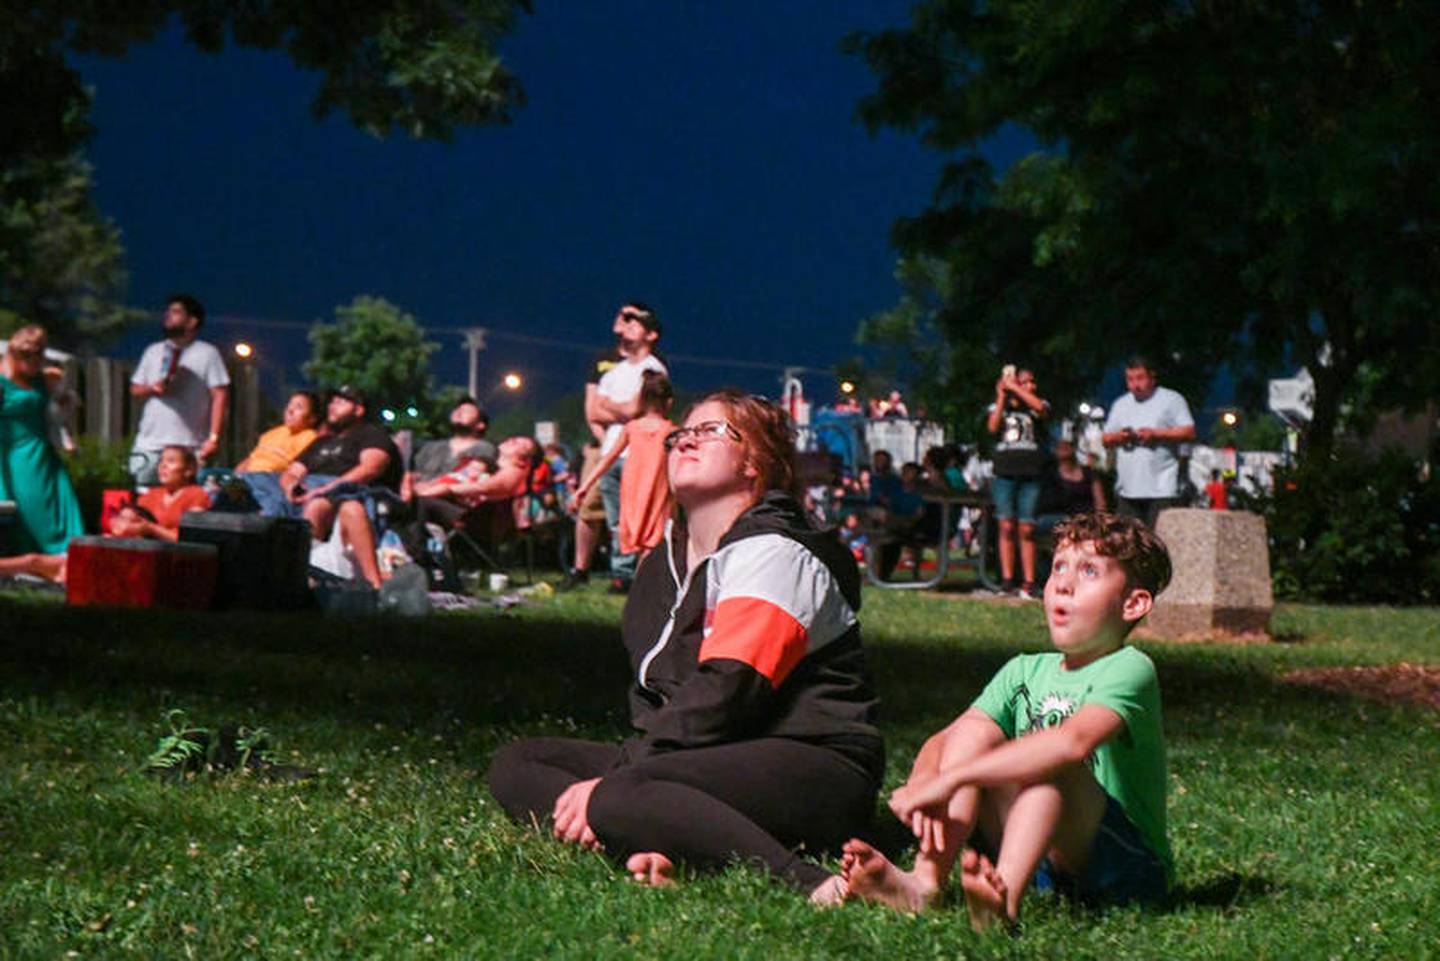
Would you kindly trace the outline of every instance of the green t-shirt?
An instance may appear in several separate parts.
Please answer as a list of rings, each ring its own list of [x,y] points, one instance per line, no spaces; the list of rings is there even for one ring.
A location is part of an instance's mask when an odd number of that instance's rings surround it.
[[[991,717],[1011,740],[1032,730],[1057,726],[1086,704],[1100,704],[1118,713],[1126,729],[1095,749],[1089,761],[1096,780],[1118,803],[1165,866],[1168,875],[1173,875],[1173,859],[1167,838],[1166,817],[1167,770],[1158,681],[1152,660],[1136,648],[1125,646],[1075,671],[1065,670],[1060,652],[1017,655],[1004,665],[971,705]]]

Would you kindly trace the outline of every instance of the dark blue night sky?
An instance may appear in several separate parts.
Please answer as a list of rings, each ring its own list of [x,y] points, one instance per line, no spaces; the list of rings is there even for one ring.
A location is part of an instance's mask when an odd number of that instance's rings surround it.
[[[530,97],[511,126],[465,129],[451,145],[372,139],[338,115],[316,123],[308,112],[317,77],[297,71],[283,55],[232,49],[214,57],[187,47],[177,31],[118,60],[84,60],[81,68],[95,89],[97,201],[125,232],[133,303],[156,308],[171,289],[193,290],[217,316],[311,323],[361,292],[390,298],[433,328],[480,324],[495,331],[483,360],[486,378],[518,366],[541,399],[578,389],[589,352],[608,341],[608,325],[619,300],[635,297],[655,304],[667,324],[663,346],[681,388],[696,390],[727,382],[773,392],[783,363],[824,368],[853,353],[856,322],[897,299],[888,229],[895,218],[924,207],[943,159],[893,131],[872,137],[853,118],[856,103],[874,84],[864,64],[837,49],[844,34],[904,22],[906,2],[624,2],[540,5],[502,48]],[[210,327],[210,338],[226,345],[242,337],[258,343],[271,385],[294,380],[308,349],[302,329],[221,322]],[[463,383],[466,370],[458,336],[440,334],[435,373],[440,383]],[[828,397],[834,385],[818,375],[807,384],[811,396]],[[1000,142],[994,159],[1005,163],[1016,148]],[[550,347],[523,343],[506,334],[552,340]],[[121,347],[136,353],[148,332]]]

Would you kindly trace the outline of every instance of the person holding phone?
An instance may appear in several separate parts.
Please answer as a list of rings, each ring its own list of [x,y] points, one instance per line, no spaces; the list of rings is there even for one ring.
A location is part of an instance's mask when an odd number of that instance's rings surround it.
[[[994,472],[991,488],[998,529],[998,548],[1003,591],[1027,600],[1039,599],[1036,583],[1036,553],[1034,537],[1037,504],[1041,490],[1045,458],[1042,423],[1049,415],[1049,403],[1039,396],[1034,372],[1006,364],[996,384],[995,402],[987,409],[987,431],[995,437]],[[1015,562],[1018,551],[1022,578],[1017,589],[1015,582]]]

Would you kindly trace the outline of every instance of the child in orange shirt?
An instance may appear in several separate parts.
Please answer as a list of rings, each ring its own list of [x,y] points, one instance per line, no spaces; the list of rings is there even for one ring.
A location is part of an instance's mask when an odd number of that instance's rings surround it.
[[[675,400],[671,383],[662,372],[647,369],[643,374],[639,398],[639,415],[625,423],[621,437],[594,467],[576,490],[572,503],[577,508],[589,491],[625,451],[629,451],[621,475],[619,537],[621,554],[647,553],[663,540],[665,523],[670,515],[670,491],[666,468],[667,452],[664,439],[675,427],[667,416]]]
[[[164,448],[157,469],[160,484],[143,494],[135,504],[123,507],[112,520],[111,531],[115,536],[151,538],[178,542],[181,519],[186,512],[209,509],[211,500],[204,488],[195,483],[198,464],[195,453],[187,447],[173,445]]]

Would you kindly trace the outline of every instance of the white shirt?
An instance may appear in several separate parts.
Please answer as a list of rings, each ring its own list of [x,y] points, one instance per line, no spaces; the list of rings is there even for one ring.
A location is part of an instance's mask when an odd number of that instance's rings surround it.
[[[180,445],[193,448],[201,446],[210,434],[211,388],[228,386],[230,380],[222,355],[213,345],[196,339],[185,347],[179,357],[177,368],[165,395],[149,397],[145,403],[135,442],[135,450],[157,450],[168,445]],[[160,341],[147,346],[131,379],[131,384],[146,385],[155,383],[164,377],[168,341]]]
[[[643,373],[647,370],[654,370],[663,374],[667,372],[665,365],[652,354],[648,354],[639,361],[624,358],[600,377],[597,387],[599,394],[616,403],[628,403],[638,395],[643,381]],[[602,455],[609,452],[615,444],[623,430],[623,423],[614,423],[607,426],[601,446]]]
[[[1132,499],[1170,498],[1176,496],[1179,490],[1178,462],[1173,444],[1146,446],[1137,444],[1133,447],[1116,447],[1117,494]],[[1108,433],[1130,428],[1167,428],[1193,426],[1193,419],[1185,399],[1177,392],[1164,387],[1158,387],[1146,401],[1137,401],[1131,393],[1122,394],[1111,406],[1104,430]]]

